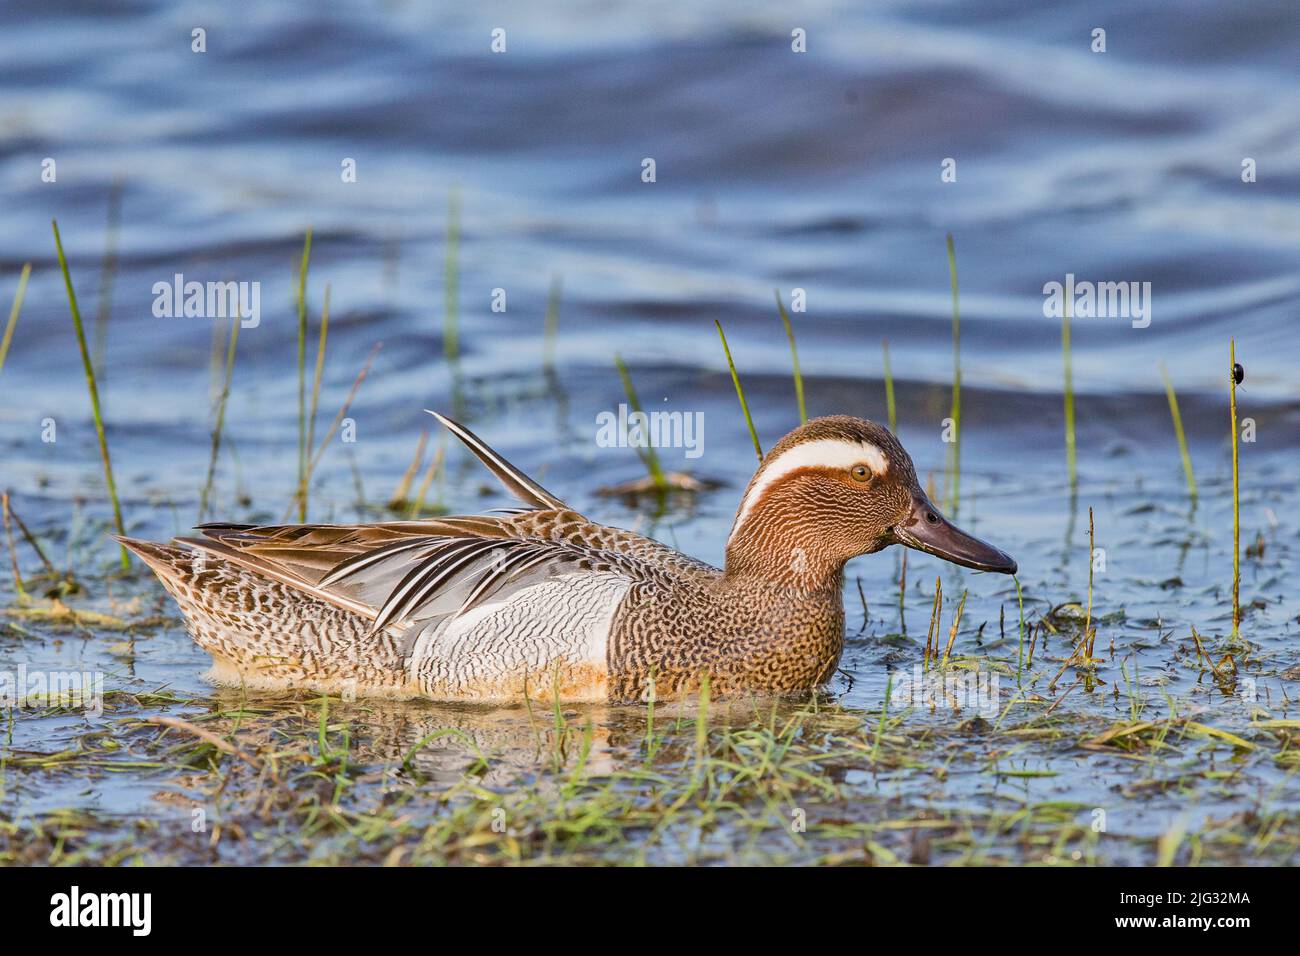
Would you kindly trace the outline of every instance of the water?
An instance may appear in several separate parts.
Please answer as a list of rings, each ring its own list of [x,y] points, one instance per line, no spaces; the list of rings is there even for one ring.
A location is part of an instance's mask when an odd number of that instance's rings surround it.
[[[1104,688],[1074,691],[1057,712],[1116,721],[1130,714],[1120,659],[1163,711],[1165,693],[1215,726],[1242,727],[1250,709],[1219,694],[1186,656],[1192,624],[1217,647],[1230,626],[1231,524],[1226,379],[1229,336],[1248,374],[1238,400],[1258,439],[1241,447],[1243,547],[1263,534],[1263,558],[1242,560],[1257,701],[1275,719],[1295,718],[1281,672],[1296,663],[1295,492],[1300,395],[1295,376],[1300,143],[1299,20],[1282,2],[1228,11],[1215,4],[927,4],[817,5],[793,15],[777,4],[661,4],[637,13],[593,3],[542,12],[530,5],[288,4],[257,10],[141,2],[93,12],[78,3],[10,3],[0,37],[0,301],[10,302],[22,262],[35,269],[0,385],[0,462],[17,511],[91,590],[84,606],[108,610],[125,595],[172,613],[148,579],[105,580],[116,552],[100,533],[108,515],[92,422],[48,220],[58,218],[97,365],[114,466],[130,533],[161,539],[194,523],[208,458],[224,322],[153,316],[155,282],[260,281],[261,324],[242,331],[211,513],[240,520],[281,521],[294,486],[297,419],[295,272],[305,228],[314,230],[308,299],[313,333],[328,281],[332,316],[320,425],[326,427],[375,342],[384,344],[350,411],[357,438],[324,454],[311,500],[314,520],[365,520],[391,492],[429,421],[422,408],[458,409],[479,434],[592,518],[648,531],[715,564],[754,457],[712,322],[724,324],[765,448],[798,422],[787,351],[772,292],[805,289],[808,310],[793,313],[810,412],[885,417],[881,341],[888,338],[898,391],[899,431],[921,474],[943,494],[952,361],[946,233],[954,234],[961,287],[962,522],[1018,558],[1029,618],[1087,594],[1089,506],[1107,565],[1094,576]],[[896,607],[897,556],[891,551],[850,565],[848,647],[832,692],[846,709],[878,709],[890,670],[909,669],[919,655],[936,573],[950,601],[971,590],[956,651],[1016,662],[1020,656],[1014,585],[911,555],[904,631]],[[173,619],[122,649],[105,633],[69,634],[33,621],[0,636],[0,653],[16,666],[105,670],[110,688],[168,688],[205,700],[204,659]],[[703,456],[663,450],[664,465],[722,481],[724,487],[663,513],[594,493],[643,474],[633,450],[596,447],[596,416],[624,401],[613,355],[623,356],[646,406],[704,414]],[[1121,318],[1076,318],[1073,329],[1080,482],[1071,495],[1064,454],[1060,322],[1043,316],[1043,285],[1066,278],[1152,283],[1149,327]],[[1043,748],[1024,757],[1058,775],[1017,781],[1038,800],[1110,801],[1103,756]],[[149,776],[119,774],[88,795],[56,780],[5,813],[76,804],[127,814],[152,812]],[[459,202],[460,387],[443,355],[445,229],[453,194]],[[433,494],[454,512],[506,504],[459,449]],[[1177,388],[1203,501],[1191,512],[1158,369],[1163,361]],[[934,795],[929,778],[901,775],[887,786],[957,808],[995,801],[977,776]],[[1188,801],[1155,797],[1129,805],[1128,833],[1164,833]],[[543,315],[553,276],[564,282],[553,376],[544,369]],[[1196,793],[1196,816],[1237,811],[1247,798],[1245,783]],[[17,722],[24,747],[57,750],[63,732],[47,720]],[[1287,808],[1296,794],[1282,763],[1251,778]],[[432,709],[430,719],[470,727],[511,719]],[[108,230],[110,197],[120,181],[120,232]],[[114,242],[118,259],[106,294],[101,263]],[[507,29],[507,53],[490,53],[490,30]],[[791,52],[792,28],[807,30],[808,53]],[[191,52],[193,28],[206,28],[207,53]],[[1089,50],[1096,26],[1107,29],[1107,52]],[[357,182],[341,181],[343,159],[356,160]],[[1052,658],[1068,656],[1067,640],[1048,638]],[[41,182],[46,157],[57,163],[57,183]],[[1243,159],[1256,161],[1257,182],[1241,181]],[[656,182],[641,181],[644,158],[656,160]],[[939,177],[947,157],[956,159],[956,183]]]

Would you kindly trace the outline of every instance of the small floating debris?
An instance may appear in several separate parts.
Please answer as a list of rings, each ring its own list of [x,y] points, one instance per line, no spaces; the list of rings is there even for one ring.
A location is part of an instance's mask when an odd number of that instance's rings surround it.
[[[644,497],[665,494],[694,494],[711,491],[721,487],[723,483],[714,479],[698,478],[684,472],[668,471],[661,474],[660,481],[649,475],[644,477],[612,486],[605,486],[595,489],[594,493],[604,497],[620,497],[635,500]]]

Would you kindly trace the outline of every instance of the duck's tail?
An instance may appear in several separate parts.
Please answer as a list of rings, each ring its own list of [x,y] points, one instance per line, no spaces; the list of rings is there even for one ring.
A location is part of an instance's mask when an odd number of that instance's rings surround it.
[[[183,611],[187,629],[197,644],[214,657],[214,666],[207,676],[216,683],[262,689],[307,689],[330,693],[393,696],[414,696],[399,640],[386,630],[372,632],[370,620],[283,583],[270,580],[205,551],[118,536],[114,536],[153,570]]]

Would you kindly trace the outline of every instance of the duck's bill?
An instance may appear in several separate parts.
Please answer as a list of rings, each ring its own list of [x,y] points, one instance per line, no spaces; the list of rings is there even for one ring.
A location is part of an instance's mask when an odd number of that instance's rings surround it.
[[[934,555],[956,564],[977,570],[1015,574],[1018,564],[1006,553],[961,530],[948,521],[927,500],[919,499],[907,521],[894,527],[894,534],[898,542],[914,549]]]

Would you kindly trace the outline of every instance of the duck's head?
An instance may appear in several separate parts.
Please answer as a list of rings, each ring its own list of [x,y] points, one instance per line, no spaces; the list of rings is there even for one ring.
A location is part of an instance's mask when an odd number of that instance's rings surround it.
[[[892,544],[902,544],[972,569],[1015,574],[1017,563],[1005,553],[964,532],[945,519],[919,485],[910,456],[888,428],[847,415],[814,419],[789,433],[768,452],[743,495],[727,544],[727,574],[755,574],[796,583],[833,578],[852,557],[879,551]]]

